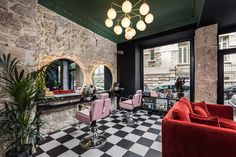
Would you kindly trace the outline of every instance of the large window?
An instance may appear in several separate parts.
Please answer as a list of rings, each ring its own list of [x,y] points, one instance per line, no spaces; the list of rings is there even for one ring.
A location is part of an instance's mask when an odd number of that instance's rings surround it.
[[[144,57],[144,90],[149,91],[155,92],[160,96],[164,96],[168,93],[171,93],[172,96],[176,96],[175,82],[177,77],[183,77],[187,80],[184,86],[184,92],[186,97],[190,98],[190,66],[189,62],[190,58],[190,42],[188,41],[186,42],[176,43],[174,44],[162,46],[144,50],[143,59]],[[149,60],[152,60],[155,59],[155,62]]]
[[[236,106],[236,33],[230,33],[226,34],[223,34],[219,36],[219,51],[222,61],[223,64],[219,65],[222,69],[223,73],[221,74],[223,79],[223,85],[219,85],[224,88],[223,89],[223,90],[219,92],[223,92],[222,96],[224,99],[224,103],[226,104],[231,103],[231,104]]]

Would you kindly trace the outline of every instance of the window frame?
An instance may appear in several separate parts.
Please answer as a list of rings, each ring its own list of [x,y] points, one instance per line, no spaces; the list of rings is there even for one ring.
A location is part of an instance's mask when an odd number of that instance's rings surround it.
[[[178,64],[189,64],[189,49],[188,45],[179,45],[178,48]],[[184,50],[184,49],[186,49],[186,54]],[[186,62],[184,61],[186,58]],[[180,56],[181,53],[181,58]]]

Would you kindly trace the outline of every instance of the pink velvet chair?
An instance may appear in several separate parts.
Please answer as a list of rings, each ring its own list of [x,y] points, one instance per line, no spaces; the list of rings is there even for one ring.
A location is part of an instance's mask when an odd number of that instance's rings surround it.
[[[128,112],[127,112],[125,121],[123,122],[127,122],[127,125],[132,125],[136,124],[135,120],[133,118],[133,111],[138,108],[141,107],[142,101],[142,90],[137,90],[135,95],[132,96],[132,99],[130,95],[129,98],[125,98],[123,97],[120,99],[119,106],[124,109],[130,111]]]
[[[111,100],[108,93],[104,93],[99,95],[99,98],[92,103],[91,108],[79,111],[76,112],[76,117],[79,121],[88,125],[90,125],[90,129],[91,133],[90,135],[85,137],[80,141],[80,145],[84,148],[88,149],[93,148],[99,148],[103,146],[106,142],[106,137],[103,135],[98,133],[98,129],[96,123],[97,120],[107,117],[110,113],[111,104]]]

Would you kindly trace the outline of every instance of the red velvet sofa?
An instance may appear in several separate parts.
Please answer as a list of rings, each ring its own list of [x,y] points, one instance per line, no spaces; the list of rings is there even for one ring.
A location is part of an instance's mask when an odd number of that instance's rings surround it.
[[[185,112],[189,112],[189,109],[185,103],[178,101],[167,114],[164,118],[162,124],[162,157],[236,157],[236,130],[202,124],[194,123],[190,121],[174,120],[172,114],[173,111],[177,109]],[[221,105],[206,104],[209,112],[213,116],[217,116],[229,120],[233,120],[233,109],[231,106]]]

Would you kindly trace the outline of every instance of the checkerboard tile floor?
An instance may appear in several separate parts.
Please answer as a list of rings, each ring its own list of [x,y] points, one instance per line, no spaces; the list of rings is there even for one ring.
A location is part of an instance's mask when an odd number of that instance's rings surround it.
[[[107,137],[107,141],[106,145],[98,149],[94,149],[86,150],[79,146],[79,142],[82,138],[88,134],[89,127],[85,124],[81,124],[78,126],[73,126],[60,130],[45,137],[45,140],[41,142],[37,149],[37,154],[33,155],[36,157],[57,157],[55,156],[64,157],[161,157],[161,124],[162,120],[160,116],[155,114],[147,115],[146,111],[140,111],[137,112],[133,117],[138,120],[138,124],[134,126],[130,127],[126,126],[122,121],[125,115],[125,111],[121,112],[119,116],[110,116],[97,122],[100,129],[105,131],[104,135]]]

